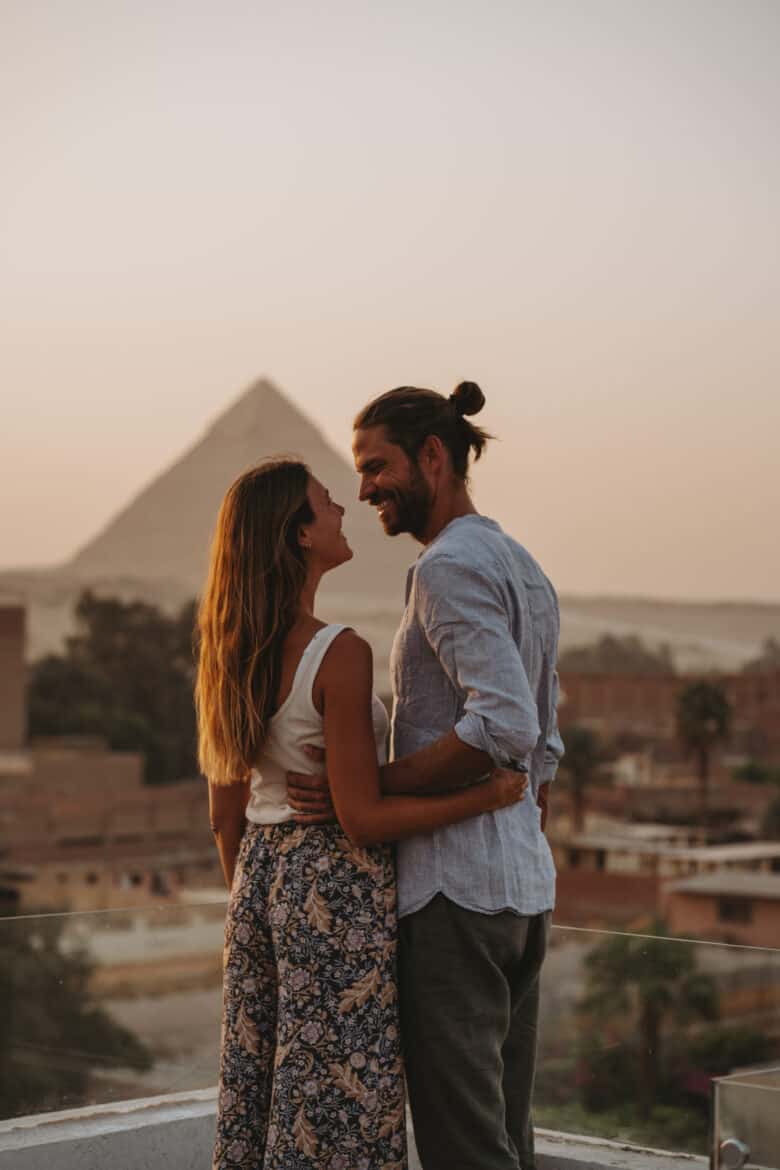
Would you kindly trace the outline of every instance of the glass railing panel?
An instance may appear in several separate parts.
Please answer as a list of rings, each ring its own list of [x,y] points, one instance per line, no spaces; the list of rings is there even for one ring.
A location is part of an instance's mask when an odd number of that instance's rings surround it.
[[[713,1088],[713,1120],[712,1167],[716,1170],[780,1170],[780,1066],[770,1069],[748,1070],[715,1080]]]
[[[680,1151],[708,1153],[712,1079],[780,1064],[780,951],[555,927],[543,971],[535,1116],[536,1126]],[[217,1081],[221,999],[221,967],[225,900],[211,900],[150,908],[0,919],[0,1119],[212,1086]]]
[[[539,1056],[534,1115],[537,1126],[671,1150],[708,1155],[712,1079],[740,1069],[780,1063],[780,951],[643,935],[630,935],[555,926],[542,976]]]
[[[225,902],[108,911],[0,918],[0,1119],[214,1086],[217,1079],[221,999],[221,966]]]

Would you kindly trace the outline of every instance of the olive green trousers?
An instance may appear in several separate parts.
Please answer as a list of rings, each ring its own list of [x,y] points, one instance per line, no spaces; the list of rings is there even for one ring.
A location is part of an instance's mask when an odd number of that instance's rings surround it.
[[[399,983],[403,1049],[416,1144],[424,1170],[535,1170],[531,1103],[535,1073],[540,971],[545,954],[551,914],[523,918],[510,911],[488,914],[465,910],[440,894],[418,912],[402,917],[399,926]]]

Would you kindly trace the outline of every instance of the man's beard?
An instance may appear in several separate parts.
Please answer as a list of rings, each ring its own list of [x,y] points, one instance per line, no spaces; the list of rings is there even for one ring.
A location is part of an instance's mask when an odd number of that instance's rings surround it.
[[[429,487],[418,468],[413,464],[409,485],[402,491],[385,492],[370,501],[377,506],[386,500],[393,504],[393,518],[380,518],[388,536],[407,532],[417,539],[421,539],[427,527],[433,501]]]

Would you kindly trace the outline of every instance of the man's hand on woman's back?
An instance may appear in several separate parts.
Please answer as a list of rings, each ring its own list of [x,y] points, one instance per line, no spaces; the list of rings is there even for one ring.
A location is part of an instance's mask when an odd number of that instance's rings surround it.
[[[288,803],[296,811],[295,822],[299,824],[322,824],[335,822],[337,818],[332,803],[327,774],[324,770],[314,774],[287,773]],[[315,766],[325,769],[325,753],[322,749],[307,745],[304,750]]]

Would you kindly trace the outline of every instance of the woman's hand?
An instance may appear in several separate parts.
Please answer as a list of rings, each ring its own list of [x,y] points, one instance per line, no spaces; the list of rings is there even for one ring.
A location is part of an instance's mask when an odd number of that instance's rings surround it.
[[[527,773],[503,768],[495,768],[490,774],[488,780],[479,786],[479,790],[484,796],[486,803],[485,812],[495,811],[512,805],[524,799],[529,777]]]

